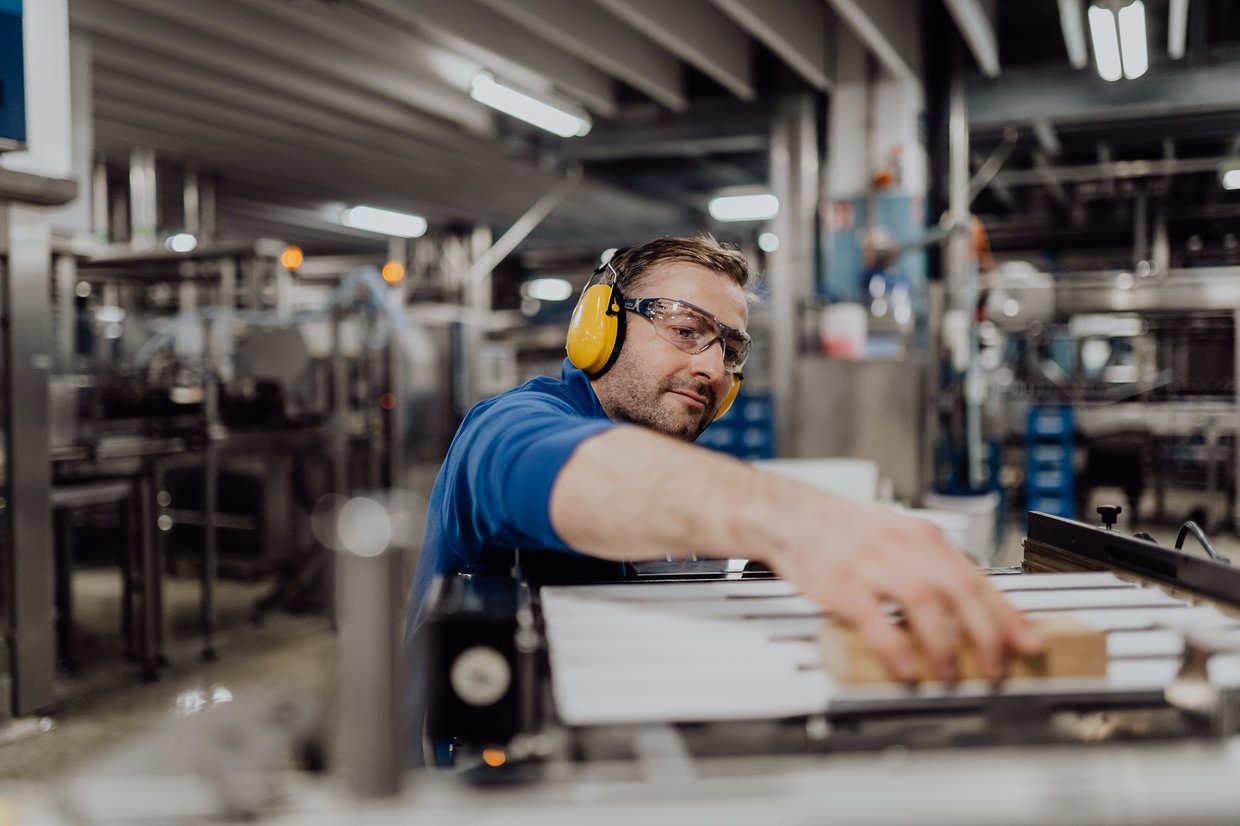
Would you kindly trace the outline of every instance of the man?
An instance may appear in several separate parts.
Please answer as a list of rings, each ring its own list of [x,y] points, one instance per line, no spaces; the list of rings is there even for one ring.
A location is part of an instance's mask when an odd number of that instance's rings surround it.
[[[993,590],[965,557],[928,522],[896,515],[884,508],[853,503],[691,445],[735,394],[750,341],[747,334],[749,266],[741,253],[704,238],[662,238],[618,252],[599,272],[600,284],[587,288],[570,324],[569,353],[559,381],[542,377],[477,405],[464,420],[435,483],[411,605],[412,629],[421,624],[423,603],[434,575],[486,568],[515,548],[560,551],[566,564],[579,554],[617,562],[695,555],[761,560],[840,620],[852,624],[898,678],[915,679],[916,653],[884,612],[884,601],[897,602],[937,678],[954,679],[957,636],[968,638],[986,675],[999,677],[1005,648],[1034,653],[1042,643],[1033,628]]]

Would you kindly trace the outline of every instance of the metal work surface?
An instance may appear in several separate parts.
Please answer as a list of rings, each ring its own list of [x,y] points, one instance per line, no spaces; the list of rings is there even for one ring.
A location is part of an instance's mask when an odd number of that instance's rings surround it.
[[[1231,742],[1076,749],[1033,747],[915,752],[897,746],[873,755],[777,757],[558,766],[532,785],[478,787],[463,779],[428,773],[406,774],[404,790],[398,797],[363,803],[343,796],[336,785],[304,776],[265,779],[280,796],[263,802],[250,822],[296,826],[349,823],[359,826],[446,822],[480,824],[577,824],[682,823],[686,824],[819,823],[877,824],[916,823],[928,826],[1029,826],[1068,823],[1090,826],[1231,826],[1240,807],[1240,748]],[[210,781],[190,776],[121,776],[77,780],[51,796],[41,789],[0,789],[22,807],[26,825],[196,823],[220,814]]]

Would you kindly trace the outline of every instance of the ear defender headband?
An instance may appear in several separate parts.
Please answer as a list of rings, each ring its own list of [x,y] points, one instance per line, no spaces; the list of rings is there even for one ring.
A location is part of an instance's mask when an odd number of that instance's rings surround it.
[[[625,321],[622,308],[623,297],[618,285],[619,274],[609,260],[597,268],[584,289],[571,316],[566,337],[566,350],[570,363],[594,378],[603,374],[612,366],[623,344]],[[718,420],[730,409],[739,392],[742,375],[733,373],[730,386],[712,421]],[[611,277],[593,284],[594,278],[607,270]],[[626,251],[619,250],[612,259]]]

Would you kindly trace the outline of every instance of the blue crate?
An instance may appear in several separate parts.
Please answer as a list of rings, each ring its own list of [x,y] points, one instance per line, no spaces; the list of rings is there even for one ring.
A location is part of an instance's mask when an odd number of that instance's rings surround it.
[[[729,412],[722,418],[710,425],[697,441],[699,445],[742,459],[768,459],[774,457],[774,429],[773,400],[769,391],[743,389]]]
[[[1026,489],[1027,509],[1068,517],[1075,517],[1075,469],[1073,463],[1073,454],[1075,427],[1072,406],[1064,404],[1032,405],[1028,411],[1026,438]]]

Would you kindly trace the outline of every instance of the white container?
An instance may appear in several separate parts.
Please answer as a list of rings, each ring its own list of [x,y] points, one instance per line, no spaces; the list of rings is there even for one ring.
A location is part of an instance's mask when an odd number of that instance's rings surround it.
[[[927,492],[923,497],[923,505],[932,510],[956,512],[968,516],[969,522],[964,541],[960,543],[966,552],[981,565],[989,565],[993,560],[996,549],[996,518],[1000,497],[997,490],[982,494],[952,495]]]
[[[788,477],[849,500],[869,503],[876,501],[879,481],[877,463],[869,460],[850,458],[799,458],[787,459],[758,460],[751,463],[755,468]]]
[[[862,305],[853,303],[836,303],[823,308],[820,318],[820,333],[823,350],[828,357],[850,359],[859,359],[864,356],[868,333],[868,317],[866,309]]]
[[[973,521],[968,514],[946,510],[937,510],[926,508],[913,508],[895,507],[894,510],[903,515],[928,521],[935,525],[952,543],[967,551],[970,540],[970,529]],[[975,558],[972,552],[969,553],[970,558]]]

